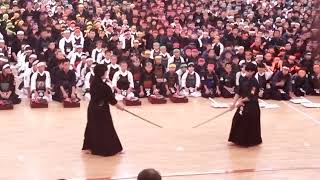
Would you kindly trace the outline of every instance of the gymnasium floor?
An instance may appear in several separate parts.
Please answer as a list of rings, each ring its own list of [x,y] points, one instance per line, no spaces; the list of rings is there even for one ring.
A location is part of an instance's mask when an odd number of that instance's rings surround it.
[[[143,99],[143,107],[127,107],[127,109],[163,126],[163,129],[152,126],[126,113],[112,108],[114,123],[125,150],[124,154],[112,157],[100,157],[81,153],[84,129],[86,124],[86,114],[87,102],[82,102],[80,109],[63,109],[61,104],[53,103],[49,104],[49,109],[30,109],[28,102],[24,101],[12,111],[0,111],[0,122],[1,130],[0,143],[1,151],[0,155],[1,179],[7,180],[15,179],[34,180],[67,179],[94,179],[98,180],[107,179],[135,179],[138,172],[143,169],[152,167],[160,171],[165,180],[252,180],[258,179],[263,180],[283,180],[320,179],[320,109],[309,109],[287,102],[266,101],[280,105],[278,109],[261,109],[262,133],[264,142],[261,146],[249,148],[242,148],[228,145],[227,140],[232,118],[234,112],[230,112],[223,116],[197,129],[191,127],[225,110],[211,108],[209,100],[199,98],[190,100],[189,104],[180,104],[152,105]],[[320,103],[320,98],[308,97],[309,100]],[[232,99],[217,99],[222,102],[230,102]]]

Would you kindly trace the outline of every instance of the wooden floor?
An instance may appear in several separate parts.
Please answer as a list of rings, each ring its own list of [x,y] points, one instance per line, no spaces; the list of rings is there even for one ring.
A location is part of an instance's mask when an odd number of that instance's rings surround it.
[[[80,109],[63,109],[61,104],[53,103],[49,104],[49,109],[30,109],[28,102],[23,102],[12,111],[0,111],[0,145],[1,149],[0,158],[0,179],[8,180],[15,179],[33,180],[68,179],[135,179],[138,172],[143,169],[152,167],[160,171],[165,180],[234,180],[253,180],[288,179],[292,180],[311,179],[320,179],[320,109],[306,109],[299,105],[294,105],[289,102],[283,102],[267,101],[281,105],[279,109],[262,109],[262,126],[263,144],[257,147],[249,148],[241,148],[228,145],[227,140],[232,118],[234,111],[229,113],[204,126],[194,129],[190,128],[198,123],[207,119],[224,110],[211,108],[208,100],[199,98],[190,100],[189,104],[181,104],[151,105],[143,99],[143,107],[127,107],[132,111],[163,126],[163,129],[154,127],[126,113],[112,108],[114,123],[125,150],[124,154],[112,157],[101,157],[83,154],[81,150],[86,119],[87,102],[82,102]],[[320,102],[320,98],[308,97],[311,101]],[[217,99],[226,103],[232,100]]]

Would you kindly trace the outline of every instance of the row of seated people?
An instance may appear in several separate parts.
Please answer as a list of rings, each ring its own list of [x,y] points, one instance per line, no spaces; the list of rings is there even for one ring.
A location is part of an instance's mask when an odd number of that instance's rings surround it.
[[[167,70],[161,63],[161,58],[156,57],[154,63],[150,62],[145,62],[143,67],[139,59],[135,59],[129,68],[128,62],[123,61],[118,64],[116,56],[112,57],[109,65],[107,64],[108,69],[106,77],[106,82],[114,89],[117,99],[121,100],[125,97],[147,97],[151,95],[158,95],[169,96],[175,94],[186,96],[202,97],[214,97],[221,96],[225,98],[229,98],[233,97],[240,78],[244,77],[244,69],[245,63],[242,64],[239,72],[233,72],[233,63],[227,63],[220,69],[216,68],[214,64],[191,63],[187,64],[170,64]],[[76,66],[70,65],[70,61],[66,59],[59,62],[59,66],[50,73],[45,70],[46,64],[35,59],[29,58],[29,62],[26,63],[27,68],[23,71],[23,88],[29,97],[35,101],[38,99],[55,100],[60,102],[65,101],[72,101],[77,102],[80,100],[77,95],[77,87],[80,87],[86,97],[90,98],[89,94],[90,86],[90,81],[94,75],[93,70],[94,65],[93,58],[85,58]],[[305,69],[300,68],[294,76],[290,75],[290,69],[287,65],[283,65],[281,69],[274,73],[265,64],[259,63],[257,66],[258,71],[255,75],[260,85],[260,98],[266,99],[287,100],[294,96],[313,95],[320,96],[320,64],[314,64],[312,74],[307,74]],[[9,63],[2,66],[2,72],[0,76],[0,90],[1,100],[9,100],[16,104],[20,103],[20,100],[15,92],[15,81]]]

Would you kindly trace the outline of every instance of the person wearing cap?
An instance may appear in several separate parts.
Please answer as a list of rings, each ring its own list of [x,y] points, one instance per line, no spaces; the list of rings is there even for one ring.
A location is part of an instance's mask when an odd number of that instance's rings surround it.
[[[172,64],[169,65],[169,71],[164,74],[165,81],[166,95],[167,96],[168,96],[172,95],[177,94],[178,96],[180,88],[179,82],[179,78],[177,73],[176,72],[176,65],[172,63]]]
[[[289,72],[290,69],[288,65],[284,64],[282,67],[282,70],[281,70],[274,74],[273,78],[272,76],[272,81],[271,85],[272,89],[272,98],[276,100],[290,100],[294,95],[292,91],[292,78]]]
[[[64,56],[68,56],[70,52],[71,53],[74,49],[74,46],[72,41],[73,39],[71,38],[71,34],[70,30],[66,30],[62,33],[63,37],[59,42],[59,49],[66,55]]]
[[[47,71],[45,71],[46,65],[46,63],[44,62],[40,62],[38,63],[37,64],[37,72],[32,74],[31,79],[30,88],[31,94],[31,98],[32,100],[43,99],[50,101],[51,99],[50,91],[51,87],[51,80],[50,73]]]
[[[310,74],[309,78],[309,82],[310,86],[308,91],[306,92],[310,95],[316,96],[320,96],[320,62],[313,64],[313,73]]]
[[[207,66],[207,70],[205,74],[204,73],[203,86],[201,91],[202,97],[209,98],[213,98],[217,96],[220,96],[221,93],[219,89],[219,81],[218,77],[215,72],[215,65],[213,64],[208,64]]]
[[[9,64],[5,64],[2,68],[2,72],[0,75],[0,100],[4,100],[11,101],[12,104],[18,104],[22,101],[21,100],[15,92],[15,80],[14,75],[13,75]]]
[[[200,89],[201,81],[200,77],[198,73],[194,71],[194,66],[195,66],[193,62],[189,62],[191,63],[188,63],[188,71],[183,74],[181,80],[181,93],[185,96],[187,96],[200,97],[201,95]]]
[[[147,61],[144,66],[142,75],[141,80],[139,97],[148,97],[151,95],[158,95],[159,93],[158,89],[156,87],[156,78],[154,73],[153,72],[153,66],[152,62],[148,61]]]
[[[70,70],[70,62],[68,59],[64,59],[66,60],[63,60],[63,68],[58,73],[57,71],[56,83],[54,88],[54,92],[55,92],[52,98],[54,100],[59,102],[68,101],[74,102],[79,101],[79,99],[76,94],[76,75],[74,71]]]
[[[91,59],[92,57],[93,61],[99,63],[97,64],[101,64],[101,62],[103,59],[103,50],[102,46],[103,44],[101,40],[100,40],[96,42],[96,48],[94,49],[93,50],[91,54]]]
[[[133,76],[131,72],[129,71],[128,70],[128,65],[126,61],[121,61],[120,64],[120,70],[115,73],[112,80],[112,86],[115,91],[115,96],[116,100],[120,101],[127,97],[129,98],[134,97],[133,91],[134,87]]]
[[[295,75],[293,75],[292,80],[292,92],[293,92],[295,96],[299,97],[304,96],[307,94],[307,90],[308,91],[310,86],[309,81],[307,77],[307,72],[305,68],[300,68],[299,66],[299,69]]]
[[[271,83],[270,81],[273,74],[273,71],[268,67],[264,64],[263,63],[259,63],[257,66],[257,73],[255,74],[255,78],[256,78],[259,84],[259,92],[258,94],[259,98],[264,99],[270,99],[272,94],[271,93]]]

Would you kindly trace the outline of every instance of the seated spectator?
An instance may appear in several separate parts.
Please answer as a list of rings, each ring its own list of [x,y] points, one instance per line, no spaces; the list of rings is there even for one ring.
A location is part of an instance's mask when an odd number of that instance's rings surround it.
[[[308,79],[306,75],[306,69],[302,68],[298,70],[297,74],[294,75],[292,79],[292,90],[295,96],[299,97],[301,96],[305,96],[309,88],[309,83]]]
[[[133,76],[131,72],[129,71],[128,70],[128,66],[127,62],[123,61],[120,64],[120,70],[115,73],[112,80],[112,86],[115,91],[115,97],[118,101],[122,100],[127,97],[134,97],[133,91],[134,87]]]
[[[55,91],[55,93],[52,98],[54,98],[52,99],[59,102],[68,101],[79,101],[79,100],[76,93],[76,75],[74,71],[70,70],[70,61],[66,59],[63,63],[63,69],[57,72],[57,76],[54,93]]]
[[[275,73],[272,79],[271,88],[272,86],[272,93],[273,99],[278,100],[288,100],[295,96],[294,95],[292,91],[292,79],[290,74],[289,71],[290,68],[288,66],[284,65],[282,68],[282,71],[277,71],[279,72]]]
[[[14,104],[18,104],[22,101],[21,100],[18,96],[15,91],[15,82],[14,75],[13,75],[9,64],[5,64],[2,68],[2,72],[0,75],[0,100],[8,100],[12,102]]]
[[[50,93],[51,86],[51,82],[50,73],[47,71],[45,71],[46,66],[45,62],[40,62],[36,65],[37,67],[37,72],[32,74],[30,86],[31,95],[31,99],[34,100],[41,99],[46,99],[47,101],[51,101],[52,97]]]
[[[232,64],[230,63],[226,63],[224,67],[224,71],[219,75],[219,86],[221,94],[222,97],[226,98],[230,98],[234,97],[235,93],[236,81],[236,77],[234,73],[232,71]]]
[[[201,97],[200,87],[201,83],[200,77],[198,73],[194,71],[194,63],[192,62],[191,61],[188,65],[188,71],[184,73],[181,79],[181,93],[185,96]]]
[[[258,72],[256,73],[255,77],[257,80],[259,84],[259,95],[258,93],[259,98],[264,99],[270,99],[272,94],[271,93],[271,81],[270,83],[273,73],[269,67],[268,67],[264,64],[261,63],[257,65]]]
[[[310,84],[310,88],[308,92],[308,94],[318,96],[320,96],[320,64],[314,64],[313,67],[313,72],[309,77]]]
[[[151,95],[157,95],[159,94],[159,90],[156,87],[156,79],[155,75],[153,71],[153,66],[151,62],[146,62],[146,64],[143,70],[141,79],[140,90],[139,97],[148,97]]]

